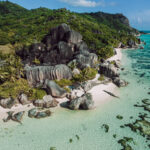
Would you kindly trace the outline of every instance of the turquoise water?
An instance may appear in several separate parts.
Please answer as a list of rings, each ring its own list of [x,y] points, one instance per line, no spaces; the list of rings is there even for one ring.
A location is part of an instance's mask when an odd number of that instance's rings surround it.
[[[123,50],[123,55],[122,66],[126,69],[121,73],[121,77],[126,80],[130,83],[127,87],[120,89],[120,99],[112,98],[112,101],[101,106],[100,106],[94,110],[86,111],[73,111],[61,108],[56,110],[50,118],[40,119],[41,120],[31,119],[25,116],[22,124],[18,124],[13,122],[5,123],[0,123],[0,150],[50,150],[50,147],[56,147],[57,150],[121,150],[122,146],[116,142],[123,137],[132,137],[136,144],[130,143],[130,144],[134,150],[148,150],[146,139],[138,134],[131,131],[129,127],[121,128],[120,126],[125,124],[134,122],[138,117],[139,113],[144,113],[143,108],[134,107],[134,104],[141,101],[144,98],[150,98],[150,95],[147,94],[150,90],[150,35],[142,35],[141,38],[147,43],[144,50]],[[109,125],[109,130],[107,134],[102,127],[100,127],[104,124]],[[117,114],[123,116],[122,121],[116,118]],[[112,137],[116,133],[116,138]],[[133,119],[129,118],[133,116]]]

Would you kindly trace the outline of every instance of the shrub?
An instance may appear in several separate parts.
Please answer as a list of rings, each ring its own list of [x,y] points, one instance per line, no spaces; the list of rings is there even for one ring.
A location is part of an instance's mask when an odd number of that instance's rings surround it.
[[[55,80],[55,81],[59,86],[63,87],[72,85],[73,83],[71,80],[63,79],[59,80]]]
[[[97,73],[97,72],[98,71],[93,68],[88,67],[88,68],[83,69],[80,74],[76,75],[73,77],[73,81],[78,82],[76,81],[81,82],[94,79]]]
[[[0,85],[0,98],[7,98],[11,96],[11,97],[16,98],[17,98],[20,93],[23,93],[27,95],[30,100],[38,99],[42,99],[45,94],[46,96],[46,92],[44,90],[36,88],[33,88],[29,87],[27,80],[26,80],[22,78],[19,78],[21,79],[14,81],[16,82],[11,81],[7,81],[4,83]]]

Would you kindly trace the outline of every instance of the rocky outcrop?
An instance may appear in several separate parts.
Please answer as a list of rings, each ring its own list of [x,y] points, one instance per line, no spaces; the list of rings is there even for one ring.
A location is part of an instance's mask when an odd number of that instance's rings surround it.
[[[51,95],[48,95],[44,96],[42,100],[36,100],[32,103],[37,107],[45,108],[56,107],[58,105],[58,101],[56,101]]]
[[[93,63],[92,64],[96,61],[93,62],[93,55],[95,59],[96,58],[97,58],[95,54],[92,54],[88,53],[88,55],[85,55],[85,53],[89,51],[87,44],[82,40],[82,35],[79,33],[71,29],[70,28],[68,25],[63,23],[55,28],[51,29],[50,33],[45,36],[41,43],[36,43],[32,45],[28,48],[25,48],[17,52],[18,55],[21,56],[25,63],[31,64],[35,64],[34,62],[35,58],[40,61],[40,64],[47,64],[53,66],[59,64],[67,64],[75,58],[76,58],[77,55],[81,54],[85,57],[86,61],[89,60],[90,64],[89,62],[90,66],[92,61]],[[81,61],[80,59],[79,64]],[[83,53],[84,50],[84,55]]]
[[[123,80],[118,77],[117,77],[113,79],[113,83],[115,84],[119,87],[124,87],[128,85],[128,82],[127,82]]]
[[[19,112],[13,115],[12,116],[12,120],[17,122],[21,123],[23,116],[25,112],[23,111],[21,112]]]
[[[5,108],[9,108],[9,110],[12,106],[13,108],[13,105],[17,102],[12,98],[11,97],[6,99],[1,99],[0,101],[0,105]]]
[[[44,83],[44,82],[46,79],[51,80],[56,80],[67,79],[71,79],[72,77],[72,73],[70,69],[66,65],[60,64],[61,65],[51,66],[33,66],[35,67],[26,66],[25,71],[26,69],[26,76],[28,81],[30,85],[36,85],[40,83]]]
[[[85,110],[92,109],[94,106],[94,101],[92,99],[92,95],[88,93],[86,94],[83,95],[83,96],[75,98],[75,99],[70,100],[67,104],[68,108],[69,108],[73,110],[84,109]]]
[[[39,119],[51,116],[51,111],[49,110],[40,110],[36,108],[34,108],[28,111],[28,116],[31,118],[35,118]]]
[[[28,98],[26,94],[20,94],[18,97],[18,101],[23,105],[29,104],[31,102],[27,100],[29,99]]]
[[[57,84],[53,81],[49,80],[46,80],[44,84],[44,86],[46,89],[48,94],[49,94],[54,97],[59,98],[64,98],[65,97],[67,93],[65,89],[62,88]]]
[[[95,67],[96,63],[98,62],[98,58],[96,54],[92,53],[90,53],[87,51],[83,51],[75,57],[76,59],[74,61],[77,65],[78,68],[83,69],[89,67]]]
[[[113,78],[119,77],[119,74],[116,67],[114,65],[107,62],[100,64],[100,74],[104,74],[103,75],[112,79]]]
[[[21,123],[23,116],[25,112],[24,111],[13,114],[15,113],[13,111],[9,111],[11,112],[8,112],[8,117],[2,120],[5,122],[9,122],[7,121],[11,120]]]

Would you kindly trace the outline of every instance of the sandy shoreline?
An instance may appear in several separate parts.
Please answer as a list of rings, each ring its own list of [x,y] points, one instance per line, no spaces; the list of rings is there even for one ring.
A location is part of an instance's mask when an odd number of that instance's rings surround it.
[[[92,94],[95,105],[95,107],[97,107],[101,105],[102,104],[103,104],[112,99],[112,97],[108,94],[105,92],[103,91],[105,90],[113,93],[118,96],[118,87],[112,83],[107,83],[109,84],[101,84],[96,86],[92,88],[92,89],[88,92]],[[7,117],[7,112],[11,111],[15,111],[13,112],[16,113],[22,111],[27,111],[33,108],[34,108],[33,104],[24,105],[18,104],[17,104],[10,109],[6,109],[0,106],[0,121],[3,121],[1,120]],[[117,61],[121,61],[122,56],[121,49],[122,48],[116,48],[116,51],[118,53],[107,60],[112,61],[114,60]],[[65,102],[69,99],[66,98],[62,98],[64,99],[57,99],[60,103],[58,107],[54,108],[52,108],[52,112],[53,111],[58,108],[59,108],[61,103]]]

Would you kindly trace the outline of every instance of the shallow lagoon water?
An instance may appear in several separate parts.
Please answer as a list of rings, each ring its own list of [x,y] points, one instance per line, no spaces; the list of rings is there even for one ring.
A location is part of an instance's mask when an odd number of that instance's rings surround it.
[[[120,96],[119,94],[120,99],[114,98],[110,101],[100,106],[93,110],[85,111],[73,111],[62,108],[55,110],[51,117],[43,119],[37,120],[24,117],[22,124],[18,124],[13,122],[4,123],[0,122],[0,150],[50,150],[50,147],[56,147],[57,150],[121,150],[122,146],[117,141],[123,137],[132,137],[135,143],[130,143],[130,144],[134,150],[148,150],[148,143],[146,143],[146,139],[139,134],[132,132],[130,128],[127,127],[123,128],[119,127],[125,124],[134,122],[138,117],[139,113],[144,113],[143,108],[134,107],[134,103],[135,104],[145,98],[150,98],[148,94],[150,91],[150,35],[142,35],[141,37],[147,44],[144,50],[123,50],[122,67],[126,68],[121,73],[121,77],[126,80],[130,83],[127,87],[119,89]],[[107,134],[102,127],[103,123],[109,125],[109,130]],[[122,121],[116,118],[117,114],[123,116]],[[116,138],[112,137],[116,133]],[[133,116],[133,119],[129,118]]]

